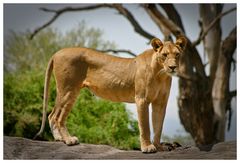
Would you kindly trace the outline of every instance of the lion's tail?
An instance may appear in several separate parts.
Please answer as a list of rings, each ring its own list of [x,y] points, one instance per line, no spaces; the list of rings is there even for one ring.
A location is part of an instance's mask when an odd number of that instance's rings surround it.
[[[49,86],[50,81],[53,68],[53,58],[51,58],[48,64],[47,69],[45,75],[44,93],[43,104],[43,114],[41,127],[39,131],[34,137],[33,139],[36,139],[43,133],[45,126],[47,116],[47,112],[46,109],[47,111],[48,102]]]

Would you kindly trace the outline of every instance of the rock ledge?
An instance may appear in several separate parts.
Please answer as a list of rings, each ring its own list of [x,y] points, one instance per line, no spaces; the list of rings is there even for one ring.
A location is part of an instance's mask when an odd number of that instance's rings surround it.
[[[114,148],[110,146],[104,145],[81,144],[74,146],[67,146],[61,142],[53,142],[39,141],[35,141],[28,139],[16,137],[12,137],[4,136],[4,159],[236,159],[236,141],[232,141],[219,143],[213,146],[210,151],[201,151],[196,147],[192,147],[186,148],[182,147],[170,152],[159,152],[152,154],[144,154],[139,151],[131,150],[127,151]]]

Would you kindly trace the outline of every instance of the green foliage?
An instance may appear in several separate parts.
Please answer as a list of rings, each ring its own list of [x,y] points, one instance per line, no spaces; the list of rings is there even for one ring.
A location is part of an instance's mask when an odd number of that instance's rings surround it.
[[[28,72],[24,74],[5,74],[4,77],[4,135],[17,136],[31,138],[35,135],[39,128],[41,123],[42,111],[42,105],[43,79],[43,73],[32,72]],[[52,139],[49,128],[46,129],[45,139]],[[54,96],[55,92],[54,88],[52,86],[50,90],[52,96]],[[54,99],[50,99],[49,106],[53,106]]]
[[[63,34],[53,29],[48,29],[40,33],[31,42],[28,38],[28,32],[24,33],[19,33],[11,32],[5,45],[4,76],[4,135],[17,136],[32,138],[38,131],[41,124],[43,95],[44,73],[48,59],[58,50],[64,47],[75,46],[81,46],[90,47],[98,49],[113,48],[114,44],[101,40],[102,32],[93,28],[87,29],[85,25],[80,24],[77,28]],[[139,148],[139,133],[136,121],[132,119],[130,114],[126,111],[125,106],[121,103],[115,103],[100,99],[92,95],[87,89],[83,89],[80,94],[71,112],[67,121],[67,125],[71,134],[77,136],[82,143],[107,144],[124,149],[128,149]],[[47,112],[50,113],[55,101],[56,93],[54,80],[51,80],[48,108]],[[48,124],[47,123],[43,138],[46,140],[53,140]]]
[[[119,103],[115,103],[101,99],[97,98],[86,89],[83,89],[73,109],[68,121],[67,125],[71,133],[78,136],[80,138],[80,142],[83,142],[97,144],[107,144],[115,146],[119,148],[128,149],[135,148],[139,148],[139,143],[138,138],[139,136],[137,122],[130,117],[128,112],[126,112],[124,104]]]

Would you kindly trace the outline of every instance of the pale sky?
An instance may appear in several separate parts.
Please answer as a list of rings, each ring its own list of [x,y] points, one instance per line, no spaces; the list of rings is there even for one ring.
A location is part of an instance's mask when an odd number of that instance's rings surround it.
[[[115,42],[118,49],[129,49],[135,53],[138,54],[151,47],[145,43],[149,40],[147,40],[138,34],[134,32],[133,28],[129,22],[114,9],[102,8],[102,9],[80,12],[76,12],[66,13],[60,16],[50,27],[58,28],[59,30],[64,31],[74,28],[77,24],[83,20],[85,21],[88,27],[94,27],[103,30],[103,39]],[[53,5],[45,4],[4,4],[4,37],[10,30],[19,31],[34,30],[35,28],[40,26],[51,18],[52,14],[44,12],[39,10],[40,7],[44,7],[52,9],[57,9],[66,6],[81,6],[81,4],[66,4],[62,5],[52,4]],[[163,129],[163,134],[172,136],[178,130],[184,130],[179,120],[177,103],[178,89],[178,79],[174,76],[172,86]],[[175,6],[177,10],[182,18],[183,24],[187,35],[193,42],[198,36],[199,32],[198,19],[199,21],[198,4],[176,4]],[[162,34],[143,9],[135,4],[129,4],[124,6],[129,9],[140,24],[145,30],[161,39],[163,38]],[[226,37],[236,24],[236,12],[232,12],[223,18],[221,23],[223,31],[222,32],[222,40]],[[231,131],[226,134],[226,139],[231,140],[236,139],[236,100],[233,100],[233,113]],[[231,89],[236,89],[236,73],[231,76]],[[136,108],[134,104],[126,105],[136,116]],[[231,4],[226,4],[224,10],[229,9],[237,5]],[[202,53],[203,48],[201,44],[198,48],[199,52]],[[121,56],[127,57],[127,55],[123,55]]]

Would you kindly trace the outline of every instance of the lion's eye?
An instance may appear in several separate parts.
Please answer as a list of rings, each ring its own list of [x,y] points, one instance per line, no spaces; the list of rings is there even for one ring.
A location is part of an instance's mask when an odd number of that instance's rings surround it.
[[[180,53],[176,53],[176,57],[179,57]]]
[[[167,53],[165,53],[161,54],[165,57],[167,57]]]

